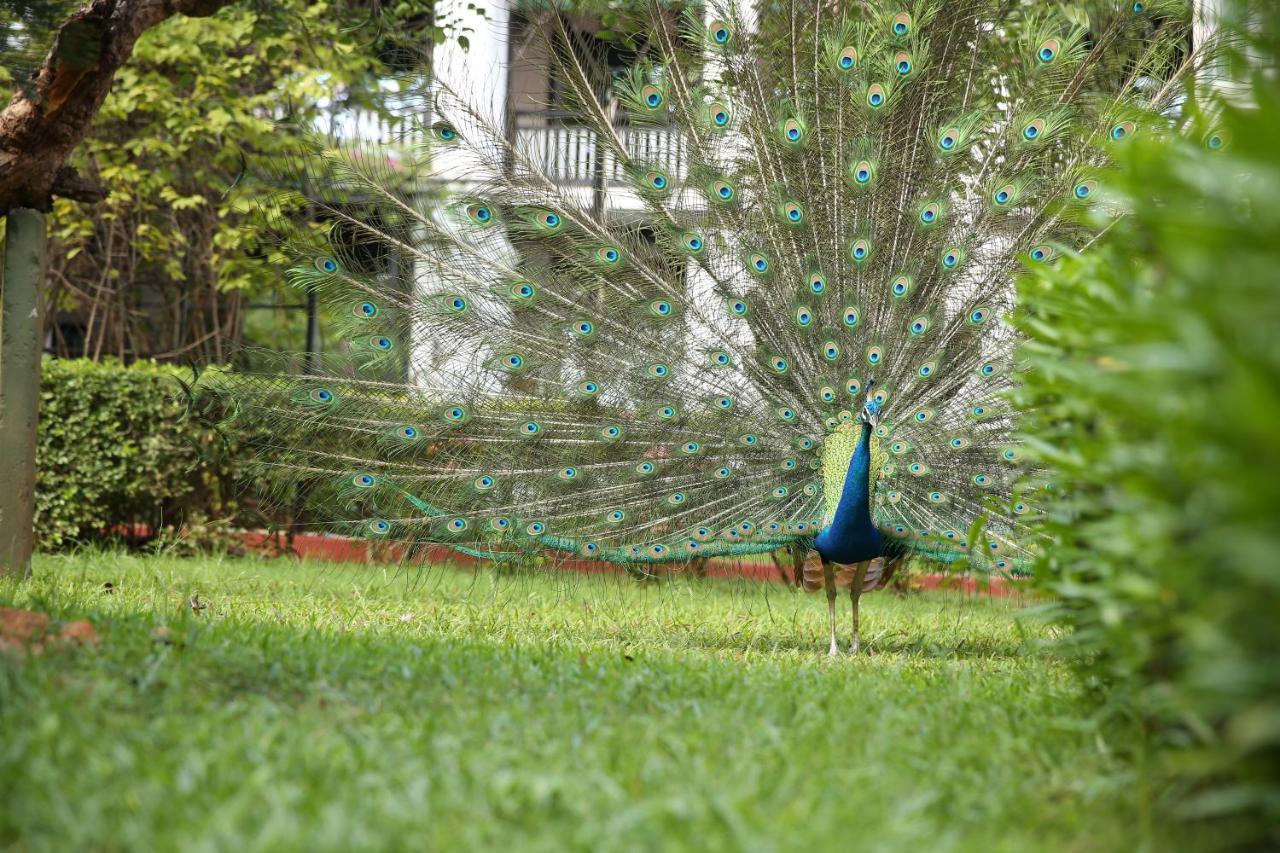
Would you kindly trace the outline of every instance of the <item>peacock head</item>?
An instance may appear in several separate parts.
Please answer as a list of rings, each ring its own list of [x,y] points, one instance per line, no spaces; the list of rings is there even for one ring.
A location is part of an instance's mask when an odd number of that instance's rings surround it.
[[[870,424],[873,428],[879,424],[882,402],[875,396],[871,394],[871,390],[875,383],[874,379],[867,382],[867,388],[869,396],[864,405],[862,410],[859,414],[858,419],[860,422]]]

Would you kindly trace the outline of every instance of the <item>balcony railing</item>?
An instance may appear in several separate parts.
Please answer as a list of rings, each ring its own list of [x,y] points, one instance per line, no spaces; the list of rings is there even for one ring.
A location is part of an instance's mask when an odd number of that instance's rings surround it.
[[[514,113],[515,142],[521,151],[534,158],[548,177],[565,185],[593,185],[599,178],[598,170],[602,165],[605,182],[610,184],[626,179],[621,164],[608,149],[602,149],[593,130],[572,122],[571,115],[547,111]],[[617,132],[623,144],[635,160],[662,170],[673,180],[684,179],[688,168],[687,142],[677,129],[669,126],[618,125]]]

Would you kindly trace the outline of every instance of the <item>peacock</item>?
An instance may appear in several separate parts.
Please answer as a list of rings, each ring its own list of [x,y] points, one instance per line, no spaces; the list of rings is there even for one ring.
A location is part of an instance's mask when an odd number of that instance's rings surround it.
[[[278,230],[290,282],[321,299],[340,345],[297,370],[297,359],[217,385],[236,413],[262,426],[254,448],[258,466],[282,496],[303,488],[315,519],[332,531],[398,543],[407,555],[429,546],[492,559],[523,552],[617,563],[645,571],[709,558],[783,554],[797,571],[811,551],[820,557],[830,620],[830,653],[837,654],[836,571],[851,566],[852,652],[858,651],[858,600],[911,558],[1008,573],[1025,569],[1036,548],[1037,492],[1014,429],[1019,337],[1004,318],[1014,307],[1013,276],[1090,243],[1113,216],[1098,181],[1113,152],[1136,134],[1165,132],[1194,62],[1188,4],[1163,0],[1065,4],[972,0],[772,0],[758,4],[653,2],[631,10],[627,46],[600,62],[602,40],[554,3],[526,13],[564,122],[590,138],[597,193],[556,180],[546,152],[480,108],[476,94],[436,80],[412,109],[411,130],[394,158],[372,146],[318,143],[305,153],[288,200],[322,228]],[[429,178],[463,170],[469,180],[442,192]],[[632,215],[600,203],[601,193],[632,200]]]

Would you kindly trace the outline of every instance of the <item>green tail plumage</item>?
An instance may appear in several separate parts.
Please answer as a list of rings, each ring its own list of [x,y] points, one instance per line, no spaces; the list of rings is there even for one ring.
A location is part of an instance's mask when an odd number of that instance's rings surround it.
[[[376,537],[449,545],[472,554],[548,548],[614,561],[661,561],[771,551],[810,539],[831,519],[856,442],[857,418],[869,396],[882,404],[873,444],[873,516],[878,529],[911,552],[1010,569],[1025,557],[1033,495],[1024,494],[1008,393],[1017,385],[1016,334],[1001,320],[1014,304],[1011,276],[1086,243],[1105,223],[1096,214],[1099,170],[1130,135],[1162,130],[1156,115],[1175,99],[1186,30],[1181,5],[1126,3],[1080,15],[977,0],[848,4],[845,16],[806,0],[794,0],[753,21],[733,5],[678,14],[657,3],[634,24],[646,48],[606,96],[562,15],[535,16],[563,105],[617,169],[612,191],[633,197],[641,215],[625,219],[549,177],[544,154],[512,140],[462,94],[437,85],[412,160],[441,175],[467,169],[466,191],[433,199],[374,151],[323,150],[307,199],[333,223],[325,247],[293,242],[293,280],[337,306],[347,344],[314,375],[257,376],[228,387],[242,410],[274,426],[258,457],[280,477],[304,480],[339,529]],[[683,156],[653,157],[630,129],[670,128]],[[393,256],[415,271],[412,289],[392,288],[370,259]]]

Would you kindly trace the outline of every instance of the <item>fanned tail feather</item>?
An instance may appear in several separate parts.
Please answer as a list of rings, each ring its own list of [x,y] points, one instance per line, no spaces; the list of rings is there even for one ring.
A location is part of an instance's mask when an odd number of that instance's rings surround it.
[[[1010,569],[1025,559],[1035,496],[1025,492],[1009,394],[1017,385],[1016,335],[1001,319],[1013,306],[1012,275],[1089,241],[1099,228],[1097,176],[1112,149],[1137,132],[1161,132],[1160,112],[1179,95],[1175,77],[1193,67],[1180,5],[1091,11],[1090,21],[979,0],[851,4],[843,13],[798,0],[767,21],[754,20],[735,4],[681,13],[655,2],[633,24],[643,49],[611,86],[580,48],[581,34],[558,12],[531,17],[562,102],[594,141],[593,156],[618,165],[612,191],[631,199],[639,215],[624,218],[555,178],[543,150],[514,137],[460,92],[437,83],[416,141],[395,164],[373,149],[322,145],[301,159],[300,197],[329,229],[284,243],[293,283],[318,293],[332,309],[344,345],[308,375],[285,372],[240,378],[225,390],[240,412],[273,426],[258,455],[278,483],[307,482],[312,504],[329,508],[336,530],[441,545],[478,555],[546,548],[614,561],[649,562],[769,552],[809,540],[830,520],[855,448],[857,416],[868,398],[881,404],[872,447],[874,522],[907,553]],[[657,156],[631,128],[666,129],[679,157]],[[467,182],[444,198],[422,191],[462,168]],[[389,259],[414,273],[412,287],[394,287],[383,273]]]

